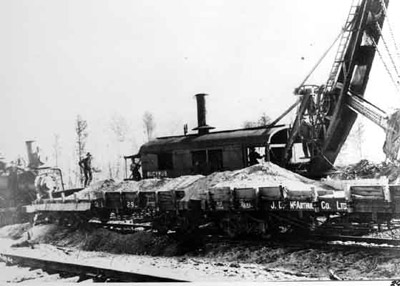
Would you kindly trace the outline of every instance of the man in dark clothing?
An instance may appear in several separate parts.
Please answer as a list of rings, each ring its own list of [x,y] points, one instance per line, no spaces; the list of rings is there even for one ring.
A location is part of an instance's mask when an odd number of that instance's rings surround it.
[[[2,159],[0,156],[0,174],[5,173],[6,171],[6,163],[1,160]]]
[[[307,122],[304,120],[302,120],[299,131],[299,135],[301,139],[302,143],[302,147],[305,159],[306,158],[310,158],[312,154],[312,128],[311,124]]]
[[[135,181],[140,181],[141,179],[141,175],[139,171],[141,164],[140,166],[140,162],[136,162],[134,157],[133,159],[132,157],[132,161],[130,166],[131,174],[130,178],[134,180]]]
[[[262,159],[263,157],[257,152],[256,152],[254,147],[252,147],[250,148],[249,157],[249,164],[250,166],[255,165],[259,163],[258,160],[258,159]]]
[[[86,157],[82,159],[79,163],[79,165],[82,169],[84,173],[85,179],[84,183],[84,187],[85,187],[89,186],[92,180],[92,170],[91,163],[92,157],[90,153],[88,152],[86,155]]]

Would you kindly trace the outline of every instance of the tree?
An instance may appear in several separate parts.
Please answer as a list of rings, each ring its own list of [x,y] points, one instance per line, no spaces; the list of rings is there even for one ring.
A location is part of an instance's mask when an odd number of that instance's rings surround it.
[[[155,128],[155,124],[153,115],[150,112],[146,111],[143,116],[143,120],[144,126],[148,141],[150,141],[153,137],[153,133]]]
[[[259,118],[258,120],[254,121],[246,121],[243,123],[243,127],[245,128],[249,128],[258,127],[267,126],[271,121],[270,117],[264,112]]]
[[[129,125],[127,121],[123,116],[116,114],[115,114],[111,117],[110,124],[110,128],[116,137],[117,141],[122,142],[124,142],[126,139],[127,134],[129,129]]]
[[[111,117],[109,126],[112,132],[115,136],[116,141],[116,147],[117,145],[116,151],[117,159],[115,164],[108,163],[109,175],[110,179],[111,178],[115,177],[113,175],[114,173],[116,178],[118,178],[121,170],[121,147],[120,145],[124,143],[126,141],[129,130],[129,126],[128,122],[125,117],[122,116],[117,114],[115,114]],[[114,165],[114,168],[111,166]]]
[[[87,121],[83,119],[79,114],[76,119],[76,123],[75,128],[77,139],[77,150],[78,160],[79,162],[82,158],[85,151],[86,140],[88,136],[88,130],[87,132],[88,126]],[[83,176],[83,171],[80,167],[80,180],[82,184],[84,179]]]
[[[357,120],[354,125],[345,142],[342,147],[337,159],[336,160],[335,164],[339,166],[357,162],[363,159],[364,153],[363,155],[364,131],[365,129],[363,121]]]
[[[54,154],[53,152],[55,162],[55,166],[58,167],[59,165],[59,159],[61,151],[60,136],[59,134],[54,134],[53,150]]]
[[[360,161],[363,157],[363,150],[364,132],[365,128],[363,122],[361,121],[357,121],[351,132],[349,136],[349,140],[353,142],[360,158]]]
[[[270,122],[271,124],[271,118],[264,112],[260,117],[258,120],[258,126],[267,126]]]

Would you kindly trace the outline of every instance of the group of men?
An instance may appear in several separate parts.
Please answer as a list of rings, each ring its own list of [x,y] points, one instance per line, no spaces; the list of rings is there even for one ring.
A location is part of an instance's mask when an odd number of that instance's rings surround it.
[[[84,187],[85,187],[89,186],[91,182],[93,177],[92,172],[93,171],[92,164],[92,156],[89,151],[84,158],[79,161],[79,165],[84,175]],[[139,171],[139,170],[141,166],[140,162],[135,161],[135,158],[132,158],[132,163],[130,166],[131,176],[130,174],[130,179],[137,181],[141,180],[141,175]]]

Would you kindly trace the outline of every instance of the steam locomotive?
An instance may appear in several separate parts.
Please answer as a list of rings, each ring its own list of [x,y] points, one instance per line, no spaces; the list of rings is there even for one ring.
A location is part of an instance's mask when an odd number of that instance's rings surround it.
[[[25,167],[17,162],[12,162],[11,166],[7,166],[4,162],[1,162],[0,175],[0,226],[28,221],[29,217],[22,210],[24,206],[30,204],[39,197],[44,196],[48,196],[50,190],[54,197],[60,196],[61,192],[67,195],[82,189],[82,188],[68,190],[64,190],[64,186],[63,182],[62,173],[59,168],[47,167],[43,167],[37,151],[33,152],[33,145],[34,141],[26,141],[26,145],[28,158],[28,163]]]

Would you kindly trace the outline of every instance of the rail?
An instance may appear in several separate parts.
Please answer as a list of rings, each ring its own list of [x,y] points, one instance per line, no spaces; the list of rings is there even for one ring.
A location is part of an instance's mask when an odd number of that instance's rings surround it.
[[[183,280],[175,279],[153,275],[122,271],[108,268],[104,268],[88,265],[84,265],[37,258],[13,254],[7,253],[0,253],[0,259],[8,263],[29,267],[42,269],[47,272],[56,273],[66,273],[73,274],[80,277],[84,277],[87,279],[93,278],[99,281],[118,282],[188,282]]]

